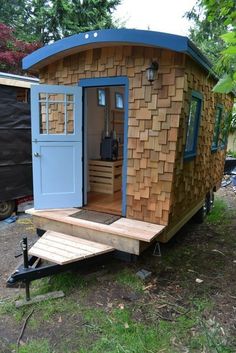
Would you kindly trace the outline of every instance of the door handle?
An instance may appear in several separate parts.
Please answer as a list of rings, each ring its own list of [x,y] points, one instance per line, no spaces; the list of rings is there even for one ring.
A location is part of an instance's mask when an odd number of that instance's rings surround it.
[[[40,157],[40,154],[38,152],[34,152],[34,156],[36,157]]]

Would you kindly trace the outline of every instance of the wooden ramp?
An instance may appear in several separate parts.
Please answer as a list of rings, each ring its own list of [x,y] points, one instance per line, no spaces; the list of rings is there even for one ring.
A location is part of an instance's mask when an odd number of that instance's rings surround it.
[[[111,252],[115,249],[110,246],[101,244],[65,234],[52,231],[47,231],[33,246],[29,251],[29,254],[58,264],[62,265],[81,260],[99,255],[110,252]]]
[[[98,243],[108,245],[114,249],[138,255],[155,239],[161,234],[165,227],[165,226],[142,221],[132,220],[134,219],[121,218],[108,225],[82,219],[78,219],[70,216],[82,210],[74,208],[66,209],[40,210],[32,209],[25,211],[33,216],[33,222],[35,227],[46,231],[49,230],[70,235],[76,237]]]

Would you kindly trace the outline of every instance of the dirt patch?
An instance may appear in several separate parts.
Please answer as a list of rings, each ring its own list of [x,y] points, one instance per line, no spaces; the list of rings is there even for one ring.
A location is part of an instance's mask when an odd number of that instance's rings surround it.
[[[9,224],[5,223],[4,221],[0,221],[0,300],[7,297],[14,295],[20,292],[20,288],[7,288],[6,283],[7,279],[10,275],[15,269],[19,263],[22,263],[21,249],[20,242],[24,236],[27,236],[29,246],[33,244],[36,240],[35,230],[32,223],[31,216],[27,215],[23,213],[19,213],[17,221],[13,223]]]

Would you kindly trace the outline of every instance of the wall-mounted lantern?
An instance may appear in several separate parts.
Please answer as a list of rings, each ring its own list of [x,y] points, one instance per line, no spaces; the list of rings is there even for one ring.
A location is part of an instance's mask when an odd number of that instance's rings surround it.
[[[150,66],[146,69],[146,74],[147,80],[151,83],[155,80],[157,79],[157,74],[159,66],[157,62],[155,61],[153,62],[152,62]]]

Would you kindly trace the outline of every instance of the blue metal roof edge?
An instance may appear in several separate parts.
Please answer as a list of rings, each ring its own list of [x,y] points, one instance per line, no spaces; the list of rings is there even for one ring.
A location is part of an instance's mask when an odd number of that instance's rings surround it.
[[[208,60],[200,51],[188,38],[183,36],[159,32],[143,30],[129,29],[106,29],[104,30],[97,30],[70,36],[57,41],[55,43],[47,45],[37,50],[23,59],[23,69],[27,70],[33,68],[38,64],[58,53],[65,52],[73,48],[93,45],[97,43],[101,45],[110,43],[140,45],[158,47],[185,53],[189,55],[208,71],[211,71],[211,65]]]

